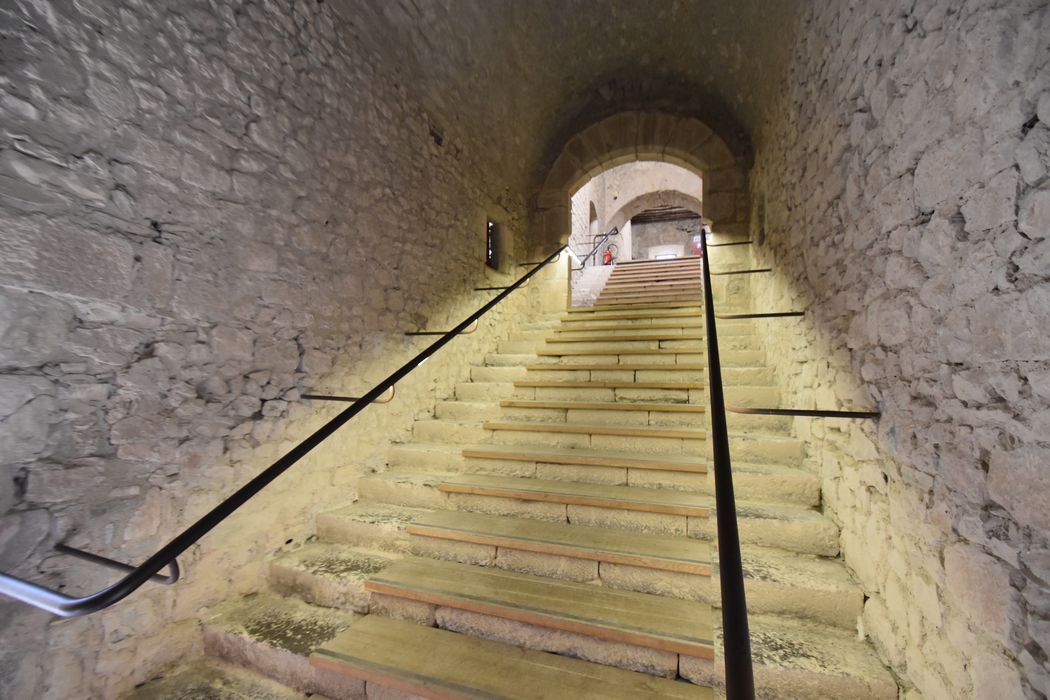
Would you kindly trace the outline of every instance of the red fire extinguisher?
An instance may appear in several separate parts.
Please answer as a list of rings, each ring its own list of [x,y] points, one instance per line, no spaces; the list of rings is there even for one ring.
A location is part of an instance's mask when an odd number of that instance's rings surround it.
[[[606,248],[603,254],[603,265],[609,265],[612,263],[613,257],[612,251],[608,248]]]

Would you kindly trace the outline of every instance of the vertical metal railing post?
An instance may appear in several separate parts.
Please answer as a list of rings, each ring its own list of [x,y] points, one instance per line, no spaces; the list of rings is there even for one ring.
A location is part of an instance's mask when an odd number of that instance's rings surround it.
[[[723,626],[723,649],[727,700],[754,700],[755,692],[746,603],[726,418],[706,235],[701,235],[706,341],[708,356],[708,384],[711,412],[711,436],[713,451],[718,548]]]

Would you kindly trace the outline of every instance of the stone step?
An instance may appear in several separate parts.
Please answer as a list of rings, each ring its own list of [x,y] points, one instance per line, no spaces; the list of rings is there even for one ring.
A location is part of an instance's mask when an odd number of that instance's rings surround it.
[[[691,428],[659,427],[589,423],[545,422],[539,421],[513,420],[487,422],[482,425],[483,429],[492,431],[491,442],[502,444],[531,445],[540,444],[571,448],[586,448],[681,454],[704,454],[706,450],[706,431]]]
[[[703,327],[703,317],[691,311],[654,313],[648,314],[644,312],[625,312],[618,313],[604,312],[594,318],[587,318],[579,315],[563,316],[557,325],[552,329],[556,333],[572,333],[576,331],[594,331],[611,325],[628,328],[644,328],[662,324],[671,327]]]
[[[527,380],[513,383],[511,397],[501,396],[497,398],[508,398],[542,400],[626,401],[651,401],[704,404],[708,401],[703,382],[642,382],[626,381],[582,382],[543,380]]]
[[[509,398],[515,395],[516,388],[513,382],[485,382],[471,381],[456,384],[455,393],[457,399],[461,401],[494,401],[504,398]]]
[[[619,318],[618,314],[646,311],[646,316],[652,318],[665,317],[665,314],[672,312],[684,313],[688,312],[694,318],[703,318],[702,302],[698,300],[669,300],[667,301],[628,304],[620,308],[576,307],[571,307],[566,311],[577,318],[595,319],[600,318]]]
[[[599,343],[614,342],[634,343],[647,341],[676,340],[702,340],[706,337],[704,333],[700,332],[685,331],[680,328],[667,330],[663,332],[619,331],[601,332],[592,330],[587,334],[579,334],[569,333],[550,335],[543,339],[548,343],[572,343],[595,342]]]
[[[298,600],[259,595],[221,605],[202,625],[205,653],[259,673],[304,693],[314,693],[336,698],[352,698],[363,697],[364,688],[361,682],[312,667],[308,661],[308,655],[345,630],[358,616],[353,613],[313,606]]]
[[[499,556],[499,549],[588,562],[582,574],[574,571],[576,580],[593,581],[600,579],[599,563],[616,564],[638,568],[708,577],[712,574],[708,543],[682,538],[632,533],[624,531],[464,512],[436,511],[424,515],[407,526],[410,535],[465,544],[474,545],[484,565],[492,565]]]
[[[535,352],[538,348],[542,348],[544,344],[542,340],[513,341],[509,340],[505,340],[498,343],[497,349],[499,353],[506,354],[530,354]]]
[[[317,696],[297,691],[270,679],[234,665],[215,660],[202,660],[193,662],[165,671],[163,675],[136,688],[126,699],[131,700],[305,700]],[[680,682],[674,685],[690,688],[698,688],[691,684]]]
[[[362,496],[367,480],[372,498],[419,507],[447,508],[648,532],[689,536],[709,540],[715,537],[715,519],[710,516],[714,501],[710,496],[663,489],[483,475],[399,475],[361,477]],[[792,505],[737,500],[738,525],[742,542],[821,556],[835,556],[838,552],[838,526],[814,509]],[[429,492],[435,487],[449,497],[446,501],[423,492],[410,500],[405,494],[412,489]],[[385,480],[392,482],[382,490],[371,485]]]
[[[757,697],[775,699],[823,700],[829,698],[864,698],[868,700],[895,700],[898,696],[897,684],[891,673],[882,665],[870,644],[858,639],[855,632],[785,617],[762,615],[748,615]],[[720,616],[715,615],[715,630],[718,653],[714,662],[683,656],[679,671],[682,677],[724,693],[724,665],[721,661],[722,635]]]
[[[375,612],[479,636],[556,652],[572,650],[572,655],[590,661],[675,678],[680,655],[711,660],[711,607],[701,603],[619,590],[437,560],[404,559],[366,582],[366,588],[372,592]]]
[[[426,443],[466,444],[488,442],[492,436],[491,431],[485,429],[475,423],[436,419],[437,420],[418,420],[413,423],[412,432],[413,440]]]
[[[446,494],[503,498],[544,503],[671,515],[692,518],[708,518],[713,503],[709,497],[674,491],[560,481],[500,477],[484,475],[449,475],[438,481],[437,490]],[[453,505],[465,502],[469,505],[469,499],[449,498]]]
[[[438,401],[435,407],[435,417],[442,420],[460,421],[473,420],[483,420],[500,415],[499,403],[482,401],[477,402],[469,401]]]
[[[480,445],[464,448],[459,463],[453,454],[446,459],[431,458],[428,462],[423,454],[412,464],[400,463],[415,468],[441,468],[447,471],[571,481],[600,484],[689,491],[706,494],[713,494],[713,482],[706,475],[710,458],[674,455],[638,454],[581,449],[561,449],[544,446],[529,447],[523,446]],[[760,464],[737,461],[733,463],[735,489],[738,497],[746,500],[791,505],[816,506],[820,504],[820,480],[812,472],[776,464]]]
[[[530,408],[550,410],[575,411],[633,411],[646,413],[667,412],[695,414],[701,414],[706,412],[706,406],[684,403],[633,402],[619,401],[571,401],[504,399],[499,402],[500,408],[512,408],[525,409]]]
[[[525,379],[527,375],[527,370],[523,367],[516,366],[504,367],[480,366],[472,366],[470,370],[470,375],[471,381],[478,382],[504,382]]]
[[[690,427],[695,421],[683,427],[672,422],[668,425],[655,425],[627,422],[640,413],[627,412],[625,419],[618,421],[607,419],[596,421],[610,413],[587,413],[588,422],[566,421],[562,413],[556,411],[550,414],[532,417],[507,415],[515,420],[489,421],[482,424],[481,429],[493,431],[490,440],[479,439],[475,441],[534,447],[541,445],[580,449],[621,450],[630,452],[711,455],[706,431]],[[805,443],[788,435],[750,431],[730,434],[731,456],[735,461],[800,466],[805,455]],[[461,430],[450,432],[450,439],[440,441],[462,444],[462,438],[482,433]],[[538,413],[529,409],[520,409],[525,413]]]
[[[517,329],[509,333],[507,340],[524,342],[531,341],[539,341],[544,339],[557,330],[557,325],[546,329],[526,330]]]
[[[645,319],[637,319],[636,322],[619,321],[601,322],[583,322],[571,324],[566,323],[552,329],[554,336],[560,338],[568,338],[588,334],[602,334],[606,336],[619,336],[630,337],[636,335],[646,335],[655,333],[673,335],[684,333],[703,332],[704,324],[700,321],[694,321],[683,319],[676,323],[653,321],[644,324],[637,322]]]
[[[656,470],[697,474],[707,474],[707,462],[705,458],[674,455],[637,454],[583,449],[561,449],[547,446],[531,448],[515,446],[486,445],[463,448],[462,453],[464,457],[478,459],[519,461],[537,464],[566,465],[589,467]]]
[[[368,685],[370,698],[388,697],[375,687],[393,688],[395,698],[405,693],[414,698],[499,698],[509,700],[540,700],[559,697],[586,700],[632,700],[649,697],[671,700],[711,700],[711,690],[683,682],[660,678],[517,646],[373,615],[357,622],[347,631],[316,651],[311,657],[311,663],[330,672],[347,675]]]
[[[643,295],[636,295],[623,293],[613,296],[600,297],[595,303],[593,308],[600,309],[628,309],[645,308],[641,305],[653,303],[669,303],[673,302],[685,305],[685,304],[696,305],[703,302],[701,296],[697,293],[684,294],[674,293],[663,294],[659,293],[651,293]]]
[[[323,542],[344,544],[370,551],[380,551],[399,555],[409,551],[409,540],[406,529],[409,523],[429,511],[420,509],[386,503],[363,501],[336,510],[319,513],[317,517],[317,535]]]
[[[582,424],[612,426],[667,428],[695,428],[707,424],[704,415],[707,407],[698,403],[619,402],[613,401],[545,401],[510,399],[501,401],[500,412],[495,418],[513,422],[538,422],[554,424]]]
[[[442,511],[363,503],[320,515],[318,532],[325,540],[340,543],[326,546],[381,549],[396,557],[404,553],[570,580],[584,581],[620,589],[701,601],[720,607],[718,577],[713,578],[600,559],[597,570],[593,563],[600,554],[559,548],[560,555],[537,553],[542,544],[512,546],[510,542],[478,544],[469,531],[456,539],[448,532],[444,538],[427,537],[426,533],[408,534],[414,523],[426,523],[431,518],[465,516],[510,522],[499,527],[522,533],[534,523],[559,528],[575,528],[572,532],[600,532],[638,537],[636,553],[643,556],[666,550],[678,555],[709,544],[677,535],[640,533],[582,525],[470,513]],[[853,630],[863,609],[864,596],[839,561],[768,547],[744,544],[742,554],[749,611],[791,616]],[[355,600],[368,596],[361,579],[355,577],[352,585],[358,587]],[[660,540],[662,545],[641,547],[642,542]],[[585,537],[573,541],[575,549],[583,548]],[[311,586],[316,589],[331,585],[323,582]],[[553,542],[563,542],[568,535],[560,535]],[[331,556],[338,559],[342,550],[336,549]],[[704,558],[697,554],[693,556],[698,562]],[[712,549],[707,556],[718,556]]]
[[[685,347],[639,347],[635,345],[624,343],[609,343],[605,344],[591,344],[583,346],[561,347],[550,344],[536,351],[536,355],[542,357],[588,356],[596,357],[609,356],[658,356],[663,355],[686,356],[688,361],[701,361],[705,351],[703,345],[697,344],[691,344]]]
[[[281,554],[269,562],[268,580],[272,589],[281,595],[298,597],[310,603],[326,607],[344,609],[365,614],[369,611],[370,601],[363,585],[364,580],[392,563],[394,559],[388,554],[340,545],[310,543],[295,551]]]

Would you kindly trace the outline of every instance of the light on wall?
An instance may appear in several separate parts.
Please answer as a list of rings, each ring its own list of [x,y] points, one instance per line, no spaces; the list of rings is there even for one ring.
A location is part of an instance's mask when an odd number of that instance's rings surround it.
[[[654,257],[654,259],[659,260],[674,259],[678,257],[676,253],[662,253],[664,254],[659,254]]]

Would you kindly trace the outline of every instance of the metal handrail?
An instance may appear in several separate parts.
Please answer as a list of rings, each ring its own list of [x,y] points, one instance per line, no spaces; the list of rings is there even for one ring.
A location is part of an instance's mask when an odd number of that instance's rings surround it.
[[[564,245],[458,325],[419,353],[271,465],[198,520],[118,581],[95,593],[79,597],[72,596],[0,572],[0,594],[24,602],[62,617],[73,617],[93,613],[117,603],[150,580],[162,569],[177,564],[175,559],[250,499],[358,414],[479,318],[490,310],[560,254]]]
[[[726,410],[730,412],[741,414],[800,417],[877,419],[882,415],[879,411],[857,411],[806,409],[743,407],[727,405]]]
[[[760,268],[756,269],[712,272],[709,274],[716,276],[751,274],[772,272],[772,268]]]
[[[604,234],[596,235],[591,241],[597,240],[590,252],[586,256],[581,259],[581,263],[579,268],[572,268],[572,271],[579,271],[585,268],[588,260],[594,257],[602,245],[604,243],[611,237],[620,234],[618,227],[614,227]]]
[[[715,317],[722,320],[741,319],[766,318],[803,317],[805,312],[799,311],[788,311],[786,312],[773,312],[751,313],[730,313],[722,314],[716,313]]]
[[[711,439],[713,451],[713,463],[723,629],[723,654],[725,666],[726,696],[729,700],[754,700],[755,692],[748,620],[728,435],[710,270],[707,264],[708,256],[706,235],[700,236],[704,263],[702,268],[708,359],[708,386],[711,410]]]

